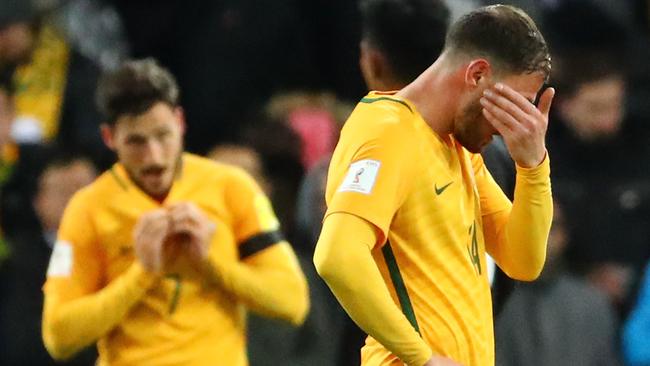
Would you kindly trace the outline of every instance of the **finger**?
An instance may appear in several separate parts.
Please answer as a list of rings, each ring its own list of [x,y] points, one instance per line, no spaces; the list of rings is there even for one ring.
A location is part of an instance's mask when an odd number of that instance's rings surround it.
[[[194,205],[190,202],[179,202],[169,206],[167,211],[171,213],[176,212],[187,212],[191,210],[191,209]]]
[[[543,115],[548,118],[553,98],[554,98],[555,93],[555,89],[551,87],[548,87],[543,93],[540,97],[539,104],[538,108]]]
[[[486,109],[482,109],[483,114],[485,117],[498,132],[501,136],[506,136],[511,133],[511,131],[508,127],[495,117]]]
[[[528,114],[534,114],[538,112],[538,110],[532,102],[526,98],[520,93],[516,91],[507,85],[503,83],[496,83],[494,86],[494,90],[508,99],[513,103],[518,106],[521,110]]]
[[[517,124],[527,124],[529,121],[529,115],[524,112],[520,107],[508,98],[489,89],[484,90],[484,97],[495,106],[501,109],[507,113],[512,116]],[[492,111],[494,116],[496,114]]]
[[[198,229],[196,224],[192,222],[181,222],[176,224],[175,224],[172,231],[174,233],[187,233],[191,235],[194,235],[195,231]]]
[[[172,218],[171,222],[171,226],[170,230],[174,232],[180,231],[187,227],[198,227],[200,223],[197,219],[185,213],[181,213]]]
[[[521,123],[506,111],[502,109],[496,105],[486,98],[481,98],[480,102],[484,108],[483,110],[487,110],[494,119],[498,120],[501,124],[506,126],[510,131],[517,131],[523,129],[523,127]]]

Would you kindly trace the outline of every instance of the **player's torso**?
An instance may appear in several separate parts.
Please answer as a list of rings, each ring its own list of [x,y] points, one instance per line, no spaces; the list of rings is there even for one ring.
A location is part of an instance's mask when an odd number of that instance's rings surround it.
[[[173,259],[169,262],[167,275],[145,295],[144,299],[130,311],[126,320],[99,343],[101,358],[107,364],[184,364],[199,365],[203,362],[213,364],[218,351],[224,357],[235,364],[245,363],[243,356],[244,343],[243,334],[244,324],[243,309],[230,297],[205,281],[187,258],[180,254],[175,245],[169,244],[166,250]],[[119,276],[136,260],[133,244],[133,229],[139,217],[146,212],[176,203],[192,201],[218,226],[210,250],[215,255],[238,260],[237,244],[232,231],[233,218],[224,200],[224,182],[215,174],[201,174],[201,167],[205,162],[186,155],[182,178],[176,180],[165,202],[160,204],[137,189],[127,180],[123,169],[117,166],[100,178],[112,182],[102,182],[103,197],[110,197],[110,201],[99,204],[101,208],[94,211],[93,220],[100,247],[104,253],[105,285]],[[169,354],[173,354],[174,360],[169,359]]]
[[[409,139],[415,147],[415,156],[403,156],[404,164],[413,164],[410,174],[410,187],[407,194],[392,220],[388,236],[388,241],[414,311],[416,320],[423,337],[436,353],[449,355],[465,365],[489,365],[493,358],[492,312],[489,286],[486,274],[485,251],[480,210],[480,200],[475,184],[471,155],[452,139],[446,142],[436,135],[417,113],[408,113],[402,108],[389,110],[384,113],[401,113],[400,120],[408,120],[404,127],[409,129],[412,135]],[[370,338],[363,352],[364,365],[390,365],[394,356]],[[373,251],[373,255],[396,303],[400,304],[384,253],[385,248],[378,248]],[[347,160],[343,151],[335,152],[332,160],[333,164]],[[332,173],[328,179],[342,180]],[[329,186],[330,190],[337,188]]]
[[[474,183],[473,170],[468,153],[456,145],[450,147],[433,134],[422,130],[424,138],[420,142],[422,151],[418,159],[418,175],[414,177],[413,185],[405,201],[394,217],[390,227],[388,241],[411,301],[421,334],[434,351],[451,356],[467,365],[487,365],[484,360],[493,358],[492,326],[490,290],[486,275],[485,251],[478,195]],[[392,284],[384,249],[373,253],[386,282]],[[392,285],[391,292],[399,303]]]

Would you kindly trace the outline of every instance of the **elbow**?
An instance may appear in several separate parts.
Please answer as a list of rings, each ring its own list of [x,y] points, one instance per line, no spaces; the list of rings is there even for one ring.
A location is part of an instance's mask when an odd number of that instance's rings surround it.
[[[513,268],[506,272],[510,277],[516,280],[520,281],[531,282],[537,279],[541,274],[543,270],[545,261],[545,256],[542,257],[523,262],[518,265],[512,266]]]
[[[529,270],[525,271],[518,272],[514,275],[509,277],[519,281],[530,282],[534,281],[540,276],[541,272],[541,270]]]
[[[287,319],[290,324],[296,327],[301,326],[304,322],[309,312],[310,307],[309,296],[309,291],[307,283],[304,277],[300,279],[300,283],[296,290],[297,297],[291,310],[288,315]]]
[[[294,310],[288,319],[287,319],[290,324],[295,327],[301,326],[305,321],[309,311],[309,302],[310,301],[306,300],[298,306],[295,311]]]
[[[328,253],[317,245],[313,258],[313,263],[318,274],[329,286],[339,272],[337,271],[335,263],[336,261],[333,257],[332,252]]]
[[[61,326],[53,322],[44,321],[43,326],[43,341],[46,349],[51,357],[57,361],[64,361],[70,359],[77,351],[76,349],[64,335],[65,333],[61,328]]]

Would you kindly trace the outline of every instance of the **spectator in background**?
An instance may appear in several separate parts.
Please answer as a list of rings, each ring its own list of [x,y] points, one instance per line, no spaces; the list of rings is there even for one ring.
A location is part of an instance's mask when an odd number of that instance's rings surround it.
[[[271,189],[264,174],[264,169],[262,160],[259,154],[251,146],[232,144],[221,144],[213,147],[206,155],[209,159],[241,168],[253,177],[263,190],[267,194],[271,193]]]
[[[548,241],[546,262],[543,272],[536,282],[518,285],[506,303],[495,324],[496,358],[496,366],[543,366],[547,365],[562,366],[614,366],[619,364],[616,332],[617,328],[616,316],[611,305],[605,296],[582,278],[570,274],[564,260],[565,250],[572,244],[571,235],[566,224],[566,217],[560,205],[555,203],[553,222]]]
[[[304,169],[302,161],[302,146],[300,137],[284,119],[277,120],[261,114],[257,121],[257,126],[246,131],[244,140],[248,142],[261,157],[264,175],[268,183],[269,195],[284,231],[291,242],[295,242],[295,213],[296,197],[299,185],[304,173]]]
[[[339,135],[340,127],[348,117],[353,107],[346,103],[342,102],[335,96],[329,93],[317,92],[291,92],[277,94],[270,99],[265,109],[266,114],[273,120],[281,121],[288,125],[300,139],[300,154],[303,168],[306,172],[323,158],[331,154],[333,150]]]
[[[360,43],[360,57],[359,64],[368,89],[382,91],[399,90],[412,81],[431,65],[431,60],[439,56],[444,46],[449,20],[449,11],[443,1],[421,0],[365,0],[360,3],[362,18],[362,37]]]
[[[59,365],[48,355],[41,338],[41,319],[43,300],[42,285],[45,279],[45,274],[63,211],[68,201],[76,191],[90,183],[96,175],[95,169],[89,160],[81,156],[51,153],[43,157],[48,161],[37,179],[36,191],[32,195],[32,204],[39,219],[39,227],[35,230],[23,228],[6,239],[12,251],[5,267],[0,272],[0,339],[0,365]],[[97,354],[94,350],[88,350],[63,365],[93,365]]]
[[[10,83],[0,75],[0,198],[3,193],[4,188],[11,175],[16,159],[15,154],[15,147],[11,147],[10,134],[11,127],[14,117]],[[4,261],[9,256],[9,248],[4,238],[4,232],[0,231],[0,269]],[[2,211],[4,207],[0,206],[0,215],[2,215]]]
[[[43,3],[57,6],[53,10],[53,21],[61,28],[72,47],[105,70],[111,70],[116,68],[127,58],[129,49],[122,20],[111,0],[51,0]]]
[[[623,329],[623,351],[627,366],[650,366],[650,263],[645,270],[645,276],[643,279],[637,301],[626,322]]]
[[[296,213],[298,236],[294,249],[308,281],[310,294],[310,311],[303,325],[299,327],[293,327],[285,323],[255,315],[249,313],[247,341],[249,359],[251,366],[268,365],[307,366],[343,366],[348,364],[338,362],[340,355],[339,349],[344,341],[341,336],[341,326],[343,318],[347,317],[331,295],[325,284],[318,277],[311,263],[313,248],[320,230],[320,221],[324,212],[320,207],[310,204],[321,202],[324,207],[323,198],[328,161],[322,161],[311,169],[298,195]],[[261,170],[259,155],[251,148],[244,145],[227,144],[214,147],[208,155],[213,160],[238,166],[248,171],[261,185],[268,181]],[[305,227],[311,236],[307,241],[302,234]],[[293,107],[304,106],[301,102]],[[269,186],[269,192],[274,190]]]
[[[340,354],[339,349],[345,340],[341,336],[341,325],[344,314],[325,285],[315,272],[311,259],[318,232],[312,235],[312,231],[319,230],[322,213],[319,208],[313,209],[310,202],[324,202],[322,189],[305,188],[303,173],[306,169],[319,171],[318,180],[324,185],[328,158],[339,132],[340,126],[349,113],[350,107],[331,94],[315,92],[292,92],[275,95],[267,104],[263,114],[269,118],[261,119],[264,123],[251,133],[249,140],[260,154],[265,168],[263,181],[268,182],[268,189],[276,207],[286,207],[286,211],[278,209],[283,227],[288,228],[292,236],[295,250],[308,280],[312,305],[304,325],[297,329],[289,327],[278,322],[252,315],[249,322],[251,333],[249,337],[250,360],[252,365],[277,364],[299,366],[312,366],[347,365],[339,360]],[[243,161],[239,158],[231,160]]]
[[[43,147],[37,144],[25,143],[20,144],[15,141],[11,132],[16,119],[14,106],[13,87],[10,76],[5,74],[4,77],[0,77],[0,216],[0,220],[3,233],[11,236],[15,231],[32,230],[38,230],[38,221],[31,204],[31,197],[35,184],[35,177],[42,168],[44,154]]]
[[[257,151],[262,160],[270,196],[284,229],[293,243],[298,229],[295,225],[297,192],[306,170],[331,153],[343,122],[348,115],[351,108],[331,94],[314,92],[293,92],[277,94],[269,100],[265,108],[255,117],[256,125],[245,130],[243,140]]]
[[[96,160],[106,166],[110,161],[108,150],[102,145],[99,133],[99,116],[92,100],[89,96],[93,95],[100,70],[95,64],[69,45],[48,14],[38,14],[29,1],[1,0],[0,5],[0,58],[0,67],[2,71],[11,75],[15,91],[15,105],[16,121],[12,129],[12,135],[16,141],[29,143],[54,142],[63,147],[73,146],[88,152]]]
[[[650,255],[650,228],[647,224],[650,220],[650,171],[639,161],[647,161],[650,157],[649,133],[646,122],[626,113],[628,90],[626,59],[628,32],[597,8],[584,3],[568,2],[545,13],[545,23],[552,40],[553,50],[558,67],[551,83],[556,84],[559,92],[549,129],[548,143],[550,153],[561,158],[554,161],[552,173],[555,193],[565,204],[566,215],[573,239],[567,254],[572,267],[587,275],[590,280],[608,295],[620,313],[624,314],[629,304],[630,289]]]

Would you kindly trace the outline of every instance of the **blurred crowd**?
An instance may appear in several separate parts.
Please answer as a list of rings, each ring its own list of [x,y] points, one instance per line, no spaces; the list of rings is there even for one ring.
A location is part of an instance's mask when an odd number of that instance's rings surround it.
[[[249,322],[249,356],[251,365],[358,365],[363,333],[350,321],[313,268],[311,260],[325,210],[324,191],[329,157],[349,112],[368,89],[402,87],[393,81],[377,85],[359,62],[363,36],[362,15],[365,23],[388,21],[380,27],[411,30],[398,37],[426,37],[443,42],[446,25],[465,11],[493,1],[452,0],[442,1],[385,0],[387,9],[405,9],[402,15],[387,20],[372,12],[363,13],[357,1],[257,1],[169,0],[154,2],[118,0],[0,0],[0,365],[53,365],[41,342],[42,285],[62,212],[71,195],[112,164],[115,159],[102,141],[94,95],[98,76],[129,58],[154,57],[177,77],[188,123],[186,149],[243,168],[253,176],[271,198],[283,230],[295,248],[310,285],[311,313],[301,328],[250,315]],[[556,205],[545,270],[537,282],[512,284],[497,273],[495,280],[495,321],[497,365],[650,365],[650,167],[650,66],[650,2],[593,0],[506,0],[533,15],[552,49],[554,70],[548,83],[557,89],[547,139]],[[485,160],[507,195],[512,193],[515,172],[502,145],[491,146]],[[92,365],[95,350],[89,350],[68,364]],[[437,15],[427,17],[409,7],[430,3]],[[443,43],[438,48],[417,50],[433,62]]]

